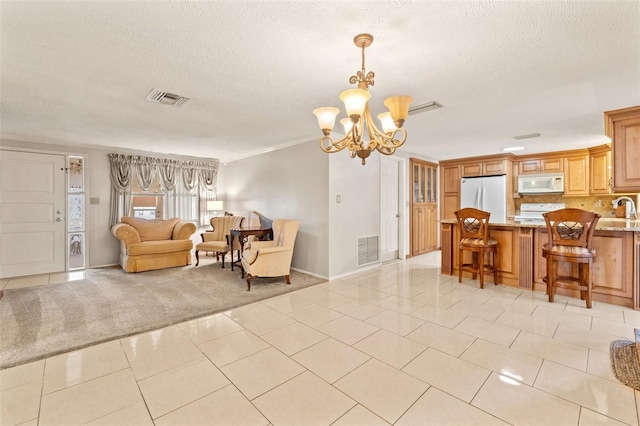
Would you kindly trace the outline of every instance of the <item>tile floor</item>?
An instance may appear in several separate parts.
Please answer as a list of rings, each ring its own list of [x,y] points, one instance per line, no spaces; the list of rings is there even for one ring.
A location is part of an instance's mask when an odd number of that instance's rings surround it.
[[[541,294],[491,284],[481,291],[475,282],[467,279],[460,285],[454,277],[439,275],[439,252],[392,264],[223,313],[0,371],[0,425],[310,425],[440,425],[513,424],[552,425],[639,424],[640,393],[619,383],[611,373],[607,344],[614,339],[633,339],[633,327],[640,327],[640,313],[625,308],[599,303],[588,311],[580,300],[557,297],[553,305]],[[1,281],[0,287],[11,288],[77,279],[81,274],[58,274]]]

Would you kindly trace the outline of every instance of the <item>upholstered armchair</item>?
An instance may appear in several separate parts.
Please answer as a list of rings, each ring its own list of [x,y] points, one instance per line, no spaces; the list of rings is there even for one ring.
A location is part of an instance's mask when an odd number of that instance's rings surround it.
[[[271,277],[284,276],[287,284],[290,284],[290,267],[292,259],[294,245],[299,226],[299,221],[281,219],[273,220],[273,241],[252,241],[250,248],[245,248],[241,258],[242,278],[247,273],[247,291],[250,291],[252,277]]]
[[[207,231],[201,234],[203,242],[196,245],[196,266],[199,266],[199,251],[212,252],[216,252],[216,258],[218,261],[221,254],[222,259],[222,268],[224,268],[225,255],[230,251],[237,250],[239,259],[240,243],[234,240],[233,247],[229,247],[229,239],[230,229],[241,227],[244,219],[242,216],[230,216],[226,215],[221,217],[213,217],[210,222],[212,227],[212,231]],[[233,260],[233,252],[232,254],[232,262]]]

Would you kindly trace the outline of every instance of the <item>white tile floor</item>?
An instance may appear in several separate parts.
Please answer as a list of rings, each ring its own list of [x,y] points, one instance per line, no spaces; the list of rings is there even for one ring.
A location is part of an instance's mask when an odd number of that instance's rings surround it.
[[[640,393],[619,383],[611,372],[607,345],[613,340],[633,337],[633,327],[640,327],[640,313],[625,308],[596,302],[590,311],[578,300],[559,297],[550,305],[543,294],[490,285],[481,291],[472,279],[459,284],[455,277],[439,275],[439,252],[404,261],[393,262],[362,273],[226,312],[0,371],[0,425],[217,425],[426,425],[526,424],[537,425],[639,424]],[[0,287],[8,289],[81,278],[79,273],[1,280]]]

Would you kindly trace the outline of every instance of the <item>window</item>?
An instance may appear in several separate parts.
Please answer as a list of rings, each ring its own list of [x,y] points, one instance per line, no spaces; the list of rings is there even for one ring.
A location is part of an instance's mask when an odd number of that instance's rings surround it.
[[[178,217],[185,221],[199,221],[199,204],[200,198],[196,187],[192,193],[185,188],[179,177],[174,191],[164,191],[161,186],[157,174],[154,178],[153,183],[148,191],[143,191],[138,184],[137,178],[134,173],[134,178],[132,184],[132,198],[130,215],[142,219],[168,219],[174,217]]]
[[[164,214],[164,204],[165,194],[160,185],[158,177],[156,175],[149,191],[143,191],[138,184],[137,178],[134,173],[132,181],[132,193],[131,210],[129,214],[137,218],[146,219],[165,219]]]
[[[84,158],[77,156],[67,156],[67,213],[67,269],[72,270],[83,269],[85,265],[85,209]]]
[[[179,217],[184,221],[188,221],[199,222],[199,202],[200,198],[196,187],[193,192],[188,191],[180,181],[173,192],[167,194],[166,201],[166,211],[170,213],[169,217]]]

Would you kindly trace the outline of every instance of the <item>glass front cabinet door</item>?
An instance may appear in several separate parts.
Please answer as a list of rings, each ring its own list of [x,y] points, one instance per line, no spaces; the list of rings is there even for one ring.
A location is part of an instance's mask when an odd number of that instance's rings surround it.
[[[413,158],[410,159],[411,169],[412,202],[411,209],[411,252],[412,256],[423,254],[437,249],[437,190],[438,186],[437,179],[437,164]]]

